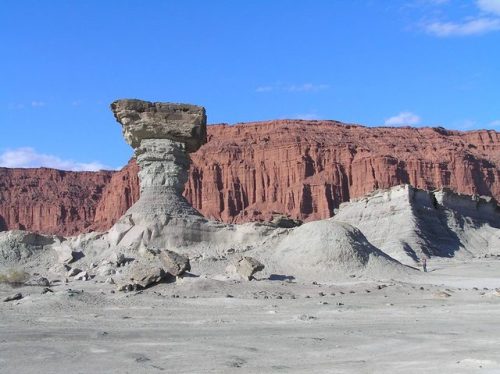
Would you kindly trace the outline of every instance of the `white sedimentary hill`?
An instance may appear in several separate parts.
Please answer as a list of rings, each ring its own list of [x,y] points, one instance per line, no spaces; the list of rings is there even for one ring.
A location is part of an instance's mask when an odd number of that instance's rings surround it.
[[[447,190],[441,190],[432,192],[416,189],[408,185],[403,185],[384,190],[376,191],[369,195],[341,205],[334,218],[335,221],[349,223],[358,228],[366,237],[370,243],[393,258],[405,264],[413,265],[423,256],[455,257],[460,258],[500,253],[500,209],[493,199],[484,197],[460,195]]]

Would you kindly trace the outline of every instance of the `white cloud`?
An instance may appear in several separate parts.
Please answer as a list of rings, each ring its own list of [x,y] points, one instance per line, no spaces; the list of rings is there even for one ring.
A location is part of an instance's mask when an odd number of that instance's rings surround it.
[[[459,21],[445,21],[439,20],[428,22],[424,22],[421,27],[428,33],[440,37],[467,36],[487,34],[486,33],[500,30],[500,0],[476,0],[475,4],[479,10],[478,14],[469,16]],[[449,2],[433,1],[434,5],[438,6]]]
[[[331,87],[327,84],[315,84],[311,83],[295,84],[291,84],[275,83],[277,84],[260,86],[256,88],[256,92],[269,92],[273,91],[288,92],[316,92],[325,90]]]
[[[82,163],[71,160],[64,160],[56,156],[39,153],[34,149],[29,147],[16,148],[18,149],[7,150],[0,154],[0,167],[17,168],[30,168],[45,167],[59,169],[63,170],[80,171],[112,170],[113,169],[99,162]]]
[[[292,117],[292,119],[309,120],[318,120],[321,118],[315,113],[304,113],[300,114],[297,114]]]
[[[487,125],[490,127],[495,128],[500,128],[500,120],[495,120],[491,122]]]
[[[454,128],[458,130],[464,131],[476,129],[477,127],[477,121],[469,119],[465,119],[463,120],[462,120],[454,122],[453,127]]]
[[[391,126],[406,125],[416,125],[420,123],[421,119],[419,116],[411,112],[405,111],[406,112],[401,112],[397,115],[389,118],[385,120],[385,125]]]
[[[31,104],[32,107],[41,107],[45,106],[45,102],[41,101],[32,101]]]
[[[500,0],[478,0],[477,3],[478,7],[483,11],[488,13],[492,13],[498,15],[500,15]]]
[[[441,37],[460,36],[481,35],[493,31],[500,30],[500,18],[478,18],[458,23],[452,22],[435,22],[429,23],[424,26],[425,30],[429,33]]]
[[[269,92],[273,90],[273,86],[260,86],[256,88],[256,92]]]

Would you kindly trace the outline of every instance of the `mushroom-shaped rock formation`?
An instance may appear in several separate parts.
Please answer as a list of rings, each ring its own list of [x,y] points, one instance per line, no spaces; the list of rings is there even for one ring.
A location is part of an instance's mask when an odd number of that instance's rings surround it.
[[[113,102],[111,106],[115,117],[121,125],[125,139],[134,149],[137,162],[140,168],[139,176],[140,182],[140,199],[129,210],[125,216],[132,214],[134,220],[163,221],[164,216],[201,216],[185,199],[182,194],[186,182],[188,178],[189,160],[188,152],[196,151],[200,146],[206,142],[206,116],[204,107],[185,104],[157,103],[127,99]]]
[[[180,234],[191,227],[207,221],[187,201],[182,195],[185,184],[188,178],[189,160],[188,152],[193,152],[206,142],[206,116],[204,107],[186,104],[155,103],[132,99],[113,101],[111,108],[117,121],[121,124],[125,140],[132,146],[139,167],[140,191],[140,198],[109,231],[112,244],[135,248],[141,244],[145,247],[154,242],[155,238],[164,236],[163,228],[170,224],[181,227],[172,234]]]

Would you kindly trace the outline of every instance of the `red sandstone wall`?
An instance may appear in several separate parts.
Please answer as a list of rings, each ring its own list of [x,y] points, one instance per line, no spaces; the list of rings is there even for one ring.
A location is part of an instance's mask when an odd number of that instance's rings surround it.
[[[206,216],[228,222],[238,222],[269,218],[273,212],[287,213],[296,218],[311,220],[329,217],[340,203],[379,188],[384,188],[403,183],[409,183],[419,188],[430,189],[448,187],[460,193],[490,195],[500,200],[500,133],[486,130],[466,132],[451,131],[438,128],[370,128],[331,121],[311,121],[284,120],[230,126],[217,124],[208,128],[209,142],[193,155],[190,177],[185,190],[185,197]],[[91,230],[104,230],[111,226],[138,197],[137,165],[133,161],[120,172],[79,173],[63,172],[47,169],[0,169],[0,230],[22,227],[36,231],[67,234]]]
[[[186,197],[206,216],[222,220],[239,222],[261,218],[269,218],[272,211],[288,213],[294,217],[309,220],[319,219],[331,216],[340,203],[379,188],[384,188],[403,183],[409,183],[419,188],[433,189],[445,186],[462,193],[472,194],[477,193],[500,198],[500,133],[493,131],[460,132],[429,128],[370,128],[331,121],[294,121],[286,120],[231,126],[210,126],[209,131],[209,142],[192,156],[193,162],[190,179],[185,192]]]
[[[102,192],[111,180],[113,172],[106,171],[100,172],[70,172],[44,168],[36,169],[14,169],[0,168],[0,230],[11,229],[24,229],[39,232],[70,235],[82,232],[94,222],[96,207],[102,196]]]

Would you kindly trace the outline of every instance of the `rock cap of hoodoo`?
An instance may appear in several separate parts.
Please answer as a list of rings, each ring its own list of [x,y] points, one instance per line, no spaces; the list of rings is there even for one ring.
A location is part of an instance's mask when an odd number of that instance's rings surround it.
[[[166,103],[158,102],[151,102],[134,99],[123,99],[114,101],[111,105],[111,108],[117,121],[122,125],[123,136],[131,147],[135,149],[140,146],[142,139],[167,139],[185,144],[187,152],[194,152],[200,148],[206,141],[206,125],[207,119],[204,107],[187,104]]]

